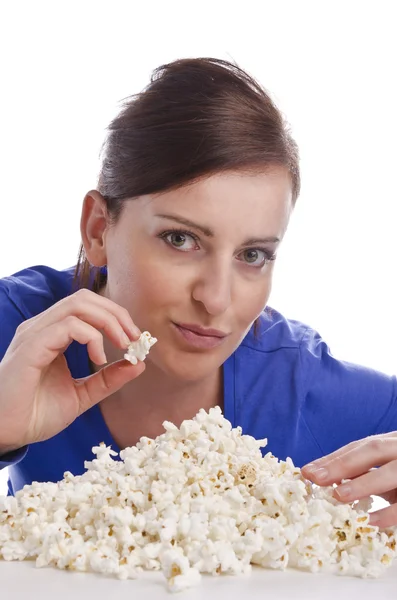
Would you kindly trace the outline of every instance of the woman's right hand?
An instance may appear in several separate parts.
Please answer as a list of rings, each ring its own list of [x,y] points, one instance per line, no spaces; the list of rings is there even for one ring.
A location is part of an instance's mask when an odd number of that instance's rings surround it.
[[[0,455],[28,444],[48,439],[63,430],[85,411],[119,389],[144,371],[145,365],[141,361],[135,366],[124,359],[104,367],[94,374],[82,379],[73,379],[63,353],[74,340],[87,345],[88,355],[93,363],[101,365],[106,362],[102,331],[117,348],[126,349],[129,341],[139,339],[140,331],[134,324],[127,310],[112,301],[86,289],[82,289],[60,301],[45,311],[21,324],[17,329],[14,337],[0,365]]]

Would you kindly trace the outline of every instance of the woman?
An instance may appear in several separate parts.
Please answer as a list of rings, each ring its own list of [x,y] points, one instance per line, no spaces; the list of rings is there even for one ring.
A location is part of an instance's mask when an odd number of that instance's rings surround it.
[[[200,409],[220,405],[229,421],[257,438],[269,437],[268,448],[281,459],[290,456],[299,467],[331,452],[316,465],[306,467],[303,474],[322,485],[354,477],[349,495],[339,486],[339,498],[346,502],[370,494],[380,494],[396,502],[397,415],[396,378],[334,359],[320,336],[306,325],[287,319],[267,306],[276,254],[300,190],[298,152],[280,113],[260,85],[235,65],[216,59],[186,59],[157,68],[147,89],[127,102],[109,128],[98,185],[84,197],[81,221],[82,246],[77,268],[58,271],[43,266],[27,269],[0,281],[1,346],[0,383],[0,467],[10,466],[10,494],[34,480],[58,481],[66,470],[81,474],[94,446],[103,441],[117,450],[135,444],[142,435],[154,437],[161,433],[164,419],[178,424],[194,416]],[[148,330],[159,339],[145,362],[133,366],[122,358],[129,341],[137,339],[142,330]],[[396,504],[373,516],[381,527],[397,523]]]

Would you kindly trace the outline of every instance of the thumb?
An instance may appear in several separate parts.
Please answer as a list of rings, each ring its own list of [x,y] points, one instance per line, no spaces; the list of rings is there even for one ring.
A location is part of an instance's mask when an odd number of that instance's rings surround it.
[[[125,359],[123,359],[102,368],[101,370],[94,374],[81,379],[75,380],[75,387],[79,402],[79,415],[87,410],[121,388],[127,383],[140,375],[145,369],[145,362],[138,361],[137,365],[133,365]]]

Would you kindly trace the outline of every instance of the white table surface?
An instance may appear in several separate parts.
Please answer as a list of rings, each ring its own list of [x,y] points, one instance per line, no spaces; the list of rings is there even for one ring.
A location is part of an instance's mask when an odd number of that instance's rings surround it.
[[[243,577],[222,576],[218,577],[204,576],[200,586],[175,594],[168,592],[165,587],[165,581],[161,573],[145,573],[141,579],[122,581],[95,574],[63,571],[52,568],[37,569],[32,562],[7,562],[0,560],[0,598],[6,600],[25,600],[29,599],[52,600],[160,600],[176,598],[180,600],[195,600],[199,599],[212,600],[271,600],[297,599],[312,600],[397,600],[397,560],[380,579],[365,579],[325,574],[314,574],[286,569],[285,572],[254,568],[251,576]]]

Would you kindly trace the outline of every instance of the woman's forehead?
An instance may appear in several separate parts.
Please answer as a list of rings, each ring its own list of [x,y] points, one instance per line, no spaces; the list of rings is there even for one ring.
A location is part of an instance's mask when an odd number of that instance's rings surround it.
[[[179,188],[150,196],[153,200],[165,198],[190,198],[221,199],[225,196],[229,198],[243,194],[248,195],[256,194],[262,195],[272,190],[273,192],[277,189],[290,190],[291,186],[290,176],[285,168],[281,167],[274,167],[271,169],[250,173],[231,171],[213,174],[199,179]]]
[[[216,174],[183,187],[158,194],[144,196],[130,203],[132,212],[140,214],[142,218],[157,218],[161,215],[176,215],[197,221],[208,221],[208,227],[237,220],[251,221],[262,220],[277,222],[284,219],[286,214],[289,215],[292,204],[292,189],[290,179],[287,173],[283,168],[269,172],[250,175],[235,173]]]

